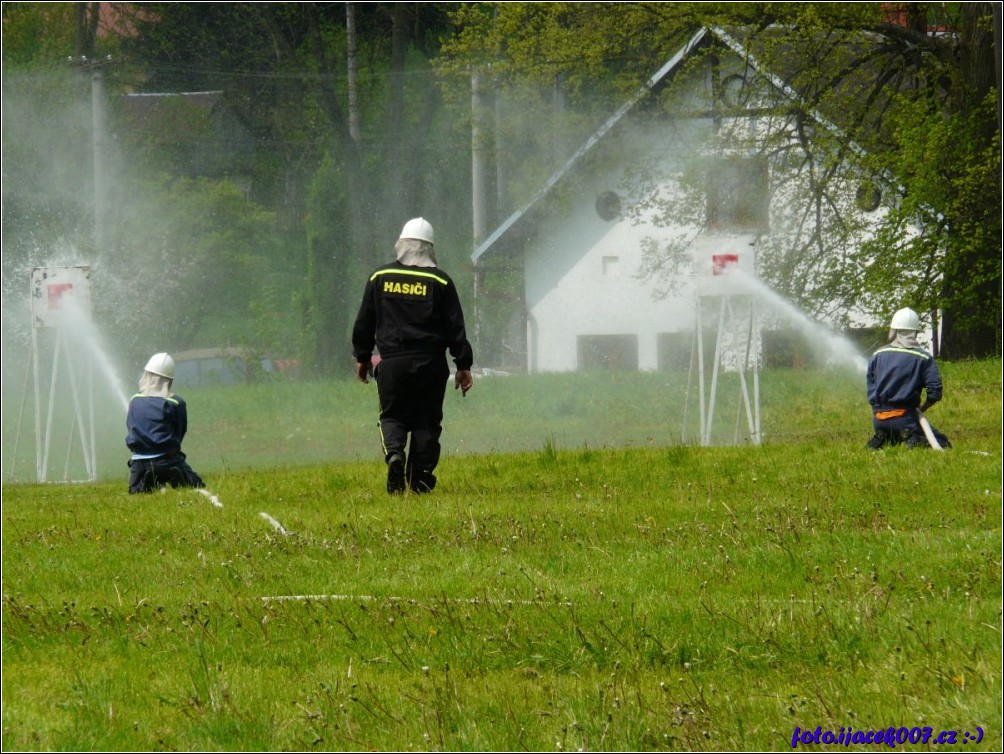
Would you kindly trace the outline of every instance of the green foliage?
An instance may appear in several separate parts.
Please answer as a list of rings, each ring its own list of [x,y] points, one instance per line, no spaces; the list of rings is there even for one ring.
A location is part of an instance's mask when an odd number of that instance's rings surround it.
[[[470,250],[470,64],[490,65],[486,77],[500,91],[498,140],[485,144],[500,154],[498,218],[521,205],[564,158],[702,24],[719,23],[762,31],[779,24],[808,32],[879,28],[878,3],[481,3],[357,4],[360,138],[349,150],[345,6],[308,3],[166,3],[116,4],[121,24],[92,42],[98,54],[117,53],[105,70],[110,103],[121,93],[222,91],[221,102],[247,133],[254,150],[233,164],[200,162],[206,182],[164,176],[198,176],[193,153],[211,144],[204,129],[190,129],[193,112],[180,107],[151,135],[114,122],[113,156],[109,181],[119,188],[114,211],[122,221],[111,252],[93,248],[90,86],[85,77],[74,78],[65,60],[76,52],[75,5],[63,3],[4,3],[4,274],[14,280],[23,268],[62,257],[94,264],[102,317],[126,354],[145,359],[150,338],[164,338],[163,347],[236,343],[266,350],[296,344],[321,374],[340,374],[347,312],[354,309],[359,280],[346,278],[388,252],[397,228],[412,214],[431,216],[437,227],[439,257],[468,294],[466,261]],[[999,139],[996,135],[996,102],[974,72],[994,70],[980,62],[988,29],[978,3],[926,7],[966,33],[933,41],[894,35],[892,70],[916,71],[927,102],[938,102],[940,110],[900,102],[874,143],[890,155],[877,164],[897,174],[909,189],[895,219],[905,221],[923,204],[947,218],[936,233],[904,243],[903,224],[855,257],[855,235],[847,234],[837,262],[815,276],[841,301],[861,300],[880,315],[893,304],[889,286],[929,307],[956,306],[963,324],[999,310]],[[856,100],[827,85],[852,69],[867,81],[874,68],[821,60],[803,73],[816,105],[838,110]],[[799,237],[800,265],[779,253],[774,279],[804,293],[819,239]],[[244,206],[227,179],[239,168]],[[817,159],[820,182],[839,160]],[[504,314],[494,313],[488,324],[495,330],[509,325]],[[795,35],[794,41],[813,53],[823,48]],[[811,209],[825,208],[829,195],[819,194]],[[776,60],[796,48],[775,47]],[[857,135],[867,134],[872,121],[862,122]],[[923,40],[924,55],[909,54]]]
[[[393,234],[411,214],[433,216],[444,241],[441,259],[466,258],[465,249],[449,248],[469,225],[469,201],[456,198],[466,186],[466,137],[439,108],[438,83],[426,60],[438,51],[438,37],[448,24],[441,4],[357,4],[360,141],[354,144],[348,129],[345,6],[306,3],[118,4],[113,11],[120,25],[102,26],[101,52],[122,47],[125,53],[104,66],[110,118],[102,165],[111,193],[114,250],[94,249],[92,142],[89,81],[71,79],[65,60],[73,51],[73,12],[83,4],[4,4],[4,57],[5,245],[18,253],[4,259],[5,270],[41,263],[39,248],[70,244],[69,256],[92,263],[111,332],[130,356],[153,337],[170,349],[199,345],[246,344],[257,350],[306,348],[299,335],[305,322],[311,335],[308,365],[337,374],[344,345],[346,299],[337,287],[357,285],[343,274],[389,251]],[[310,226],[306,222],[308,193],[326,153],[336,152],[339,204],[315,204]],[[64,66],[62,86],[74,92],[48,90],[39,68]],[[338,262],[316,278],[323,261],[331,259],[333,239],[338,239]],[[291,316],[293,275],[304,318]],[[113,317],[124,310],[133,313],[131,330]],[[335,344],[327,353],[316,349],[325,336]],[[222,195],[240,186],[237,204]],[[14,64],[32,71],[13,80]],[[200,98],[171,96],[188,92],[213,93]],[[120,93],[159,96],[120,98]],[[90,21],[99,4],[88,4]]]
[[[3,39],[2,56],[4,68],[8,70],[29,67],[41,68],[48,67],[65,67],[67,59],[75,53],[74,43],[75,27],[74,20],[75,4],[66,3],[4,2],[2,8]]]
[[[282,260],[277,257],[273,216],[246,200],[236,185],[223,180],[166,178],[134,184],[130,202],[119,204],[110,262],[98,280],[97,301],[107,307],[102,313],[124,352],[139,360],[155,341],[165,350],[243,343],[250,334],[248,324],[253,320],[251,304],[281,269]]]
[[[308,372],[315,375],[346,373],[351,362],[350,329],[354,314],[359,304],[366,267],[372,266],[369,255],[355,256],[348,230],[351,226],[349,184],[343,169],[343,162],[329,153],[315,175],[308,202],[308,286],[305,298],[306,305],[305,348],[302,355]]]
[[[723,128],[716,148],[726,155],[743,149],[771,160],[778,177],[793,167],[799,186],[772,185],[773,192],[790,191],[791,218],[786,227],[774,228],[760,255],[763,277],[807,310],[833,317],[858,307],[881,319],[905,301],[925,311],[942,310],[946,351],[954,355],[1000,353],[1000,145],[996,83],[987,72],[993,69],[992,21],[987,4],[909,4],[900,10],[904,24],[890,22],[890,7],[877,3],[481,3],[463,7],[453,16],[459,32],[444,47],[446,69],[484,65],[510,97],[524,87],[558,87],[576,112],[593,112],[592,128],[626,99],[700,26],[723,27],[751,52],[759,69],[775,76],[770,85],[751,81],[744,105],[775,108],[772,127],[751,137],[740,129]],[[890,212],[873,240],[867,240],[876,223],[839,197],[869,174],[884,186],[883,212]],[[648,251],[650,273],[674,269],[674,249]],[[660,214],[705,223],[702,210],[689,214],[677,203]],[[694,65],[718,65],[721,48],[696,55]],[[662,98],[666,113],[679,115],[680,102],[671,88]],[[799,94],[796,101],[779,98],[772,85],[779,80]],[[817,113],[841,130],[838,138],[812,119]],[[684,204],[690,204],[685,175],[671,177],[679,183]],[[928,25],[951,29],[951,34],[927,34]],[[682,76],[677,89],[693,81]]]
[[[421,497],[387,497],[379,459],[206,475],[219,507],[192,489],[129,497],[122,484],[5,485],[2,528],[4,748],[20,750],[638,750],[777,750],[789,748],[794,729],[983,728],[977,752],[1001,748],[1001,646],[996,639],[1001,607],[1000,361],[948,365],[946,378],[964,409],[944,427],[958,444],[946,454],[895,448],[872,454],[842,432],[861,418],[841,416],[842,393],[825,400],[801,374],[783,398],[801,438],[758,448],[563,448],[551,438],[524,452],[445,457],[436,493]],[[490,381],[481,380],[462,405],[485,398]],[[975,438],[969,430],[989,420],[997,428]],[[244,421],[268,402],[258,393]]]
[[[997,117],[997,93],[991,91],[979,108],[947,117],[926,102],[903,103],[892,124],[897,142],[896,165],[911,189],[895,209],[890,228],[921,216],[927,220],[923,234],[896,245],[883,236],[865,252],[881,256],[882,264],[867,272],[865,289],[876,297],[875,308],[887,316],[895,306],[882,293],[889,290],[896,281],[913,281],[905,296],[926,311],[940,306],[960,313],[958,325],[964,330],[986,321],[987,314],[999,310],[1001,212],[986,200],[1000,193],[1000,133],[987,140],[982,134],[986,122]],[[931,155],[941,155],[942,159],[932,160]]]

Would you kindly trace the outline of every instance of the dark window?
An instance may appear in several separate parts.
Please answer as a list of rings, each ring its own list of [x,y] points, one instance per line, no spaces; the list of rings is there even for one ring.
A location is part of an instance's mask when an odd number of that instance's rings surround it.
[[[681,333],[658,333],[657,338],[657,367],[659,371],[688,371],[691,362],[693,349],[693,334],[688,332]]]
[[[793,330],[763,330],[761,336],[763,363],[766,368],[805,368],[814,366],[815,359],[809,345],[801,334]]]
[[[595,208],[599,216],[604,220],[611,221],[620,216],[621,212],[621,201],[619,196],[613,191],[606,191],[597,198],[595,204]]]
[[[578,367],[582,371],[603,370],[638,371],[638,335],[582,335],[577,337]]]
[[[707,175],[707,204],[708,226],[711,230],[742,231],[767,230],[768,221],[768,174],[766,162],[760,158],[721,160],[713,164]]]

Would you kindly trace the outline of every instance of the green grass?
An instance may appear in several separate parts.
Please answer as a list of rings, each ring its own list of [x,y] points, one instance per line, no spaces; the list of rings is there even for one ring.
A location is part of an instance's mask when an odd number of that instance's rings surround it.
[[[790,749],[794,727],[866,730],[897,726],[984,732],[983,742],[952,747],[987,751],[1001,748],[1001,363],[945,364],[946,399],[930,416],[955,444],[950,452],[863,449],[870,430],[857,379],[798,373],[767,375],[763,384],[765,446],[705,448],[678,444],[682,407],[663,376],[633,375],[597,388],[602,377],[481,380],[466,400],[450,394],[444,440],[477,444],[476,453],[449,449],[440,468],[440,486],[432,496],[387,497],[366,408],[344,409],[366,386],[337,383],[318,390],[315,414],[276,419],[303,400],[295,385],[188,393],[207,419],[187,451],[223,507],[190,490],[130,498],[120,479],[77,485],[6,484],[3,491],[3,748],[14,750],[769,750]],[[312,461],[307,450],[291,465],[278,439],[299,427],[299,448],[335,448],[359,460]],[[223,438],[247,434],[246,468],[232,458]]]
[[[696,386],[689,388],[687,372],[570,374],[480,378],[466,399],[451,387],[446,398],[443,446],[444,456],[535,451],[549,445],[556,450],[668,446],[699,443],[699,404]],[[202,474],[217,475],[254,469],[312,465],[334,461],[366,461],[380,456],[376,387],[345,379],[310,383],[276,383],[210,388],[175,387],[189,404],[189,433],[183,445],[193,467]],[[769,370],[760,375],[763,443],[775,445],[834,439],[858,446],[869,438],[871,429],[863,376],[844,369],[822,370]],[[1000,407],[1001,361],[942,364],[947,398],[930,412],[931,421],[951,438],[991,448],[1000,446]],[[3,481],[25,482],[37,479],[31,402],[10,386],[4,385]],[[124,414],[121,404],[102,406],[98,400],[96,450],[99,480],[127,479]],[[748,435],[739,384],[735,374],[722,374],[715,405],[712,444],[730,445]],[[56,412],[47,480],[87,479],[76,434],[69,435],[72,407]]]

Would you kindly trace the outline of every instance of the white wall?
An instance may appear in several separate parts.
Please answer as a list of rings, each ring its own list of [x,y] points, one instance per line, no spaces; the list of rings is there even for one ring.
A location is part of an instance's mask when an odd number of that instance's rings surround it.
[[[656,301],[652,283],[637,278],[641,257],[642,240],[653,233],[650,228],[634,227],[628,222],[603,223],[590,206],[578,208],[569,221],[545,243],[527,255],[527,300],[530,317],[528,340],[530,371],[564,371],[577,369],[577,339],[579,335],[609,335],[638,334],[638,369],[651,370],[657,367],[656,333],[692,329],[694,318],[693,286],[688,283],[677,297]]]
[[[690,232],[682,227],[655,230],[652,226],[639,226],[627,221],[614,222],[601,230],[589,215],[590,208],[582,206],[546,244],[535,246],[527,256],[527,300],[530,317],[528,344],[530,371],[570,371],[578,368],[577,340],[579,335],[638,335],[638,369],[654,370],[658,367],[657,340],[659,333],[693,333],[698,295],[719,295],[730,292],[721,286],[723,279],[713,275],[713,254],[732,254],[740,258],[740,268],[752,272],[753,252],[750,236],[700,236],[693,244],[694,268],[681,274],[675,292],[662,298],[656,297],[657,282],[639,278],[642,243],[656,232],[669,234]]]
[[[854,180],[842,185],[840,216],[845,222],[852,217],[860,228],[829,249],[833,260],[820,266],[815,255],[800,252],[815,228],[805,226],[806,214],[794,211],[810,192],[804,175],[779,185],[771,175],[770,233],[759,239],[754,250],[754,234],[736,235],[714,234],[687,225],[684,218],[665,217],[667,204],[655,205],[638,219],[627,214],[612,222],[601,219],[594,204],[601,192],[613,190],[622,196],[628,210],[632,201],[646,202],[646,196],[630,197],[624,186],[628,169],[654,181],[647,185],[665,190],[669,185],[652,176],[687,173],[691,188],[702,183],[702,159],[720,152],[723,142],[741,156],[744,145],[763,138],[762,131],[776,125],[749,119],[728,120],[716,135],[709,119],[670,117],[645,130],[635,122],[607,135],[599,161],[563,181],[567,194],[548,198],[549,214],[538,222],[538,236],[527,243],[525,254],[528,371],[534,372],[578,370],[578,337],[585,335],[637,335],[638,369],[651,371],[658,367],[657,345],[659,333],[693,333],[699,297],[719,294],[723,281],[710,274],[713,254],[736,254],[744,274],[755,276],[755,252],[789,272],[788,287],[810,295],[824,273],[845,274],[838,262],[881,222],[882,210],[864,218],[854,209]],[[660,278],[641,279],[646,243],[684,239],[693,260],[689,270],[676,270],[673,287]],[[691,196],[684,201],[691,219],[701,213],[700,200]],[[865,322],[857,312],[841,312],[852,321]],[[789,268],[788,260],[794,257],[800,266]],[[673,289],[669,295],[659,298],[668,286]]]

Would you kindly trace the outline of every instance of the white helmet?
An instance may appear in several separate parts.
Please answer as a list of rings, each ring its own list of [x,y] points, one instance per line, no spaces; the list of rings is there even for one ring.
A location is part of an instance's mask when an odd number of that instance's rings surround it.
[[[157,353],[150,358],[145,367],[144,371],[148,372],[173,380],[175,376],[175,362],[169,354],[165,353]]]
[[[918,314],[913,310],[909,308],[904,308],[899,310],[894,314],[890,324],[890,329],[897,330],[921,331],[921,324]]]
[[[434,235],[433,228],[430,223],[420,217],[409,220],[404,226],[399,237],[402,239],[413,239],[425,241],[434,245]]]

